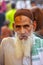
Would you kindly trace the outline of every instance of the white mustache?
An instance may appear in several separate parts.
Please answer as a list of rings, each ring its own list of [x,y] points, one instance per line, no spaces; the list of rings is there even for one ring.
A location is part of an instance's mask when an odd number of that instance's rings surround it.
[[[29,36],[28,35],[28,34],[23,33],[25,34],[18,34],[18,36],[25,37]]]
[[[22,34],[24,35],[18,35],[22,37],[27,37],[29,35],[25,34]]]

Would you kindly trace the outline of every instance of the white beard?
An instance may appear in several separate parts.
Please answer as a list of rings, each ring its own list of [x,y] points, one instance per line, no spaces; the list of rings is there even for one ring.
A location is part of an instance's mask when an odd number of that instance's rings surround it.
[[[17,36],[16,34],[15,36],[17,40],[16,39],[16,43],[15,47],[16,53],[17,58],[19,58],[23,56],[23,55],[28,57],[29,56],[30,58],[31,53],[31,49],[33,44],[33,40],[32,35],[27,38],[29,39],[26,40],[22,39],[24,40],[20,40]]]

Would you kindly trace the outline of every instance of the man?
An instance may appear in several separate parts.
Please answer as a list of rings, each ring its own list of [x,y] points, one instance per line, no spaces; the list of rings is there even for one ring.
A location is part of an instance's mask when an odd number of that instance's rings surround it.
[[[1,27],[1,40],[4,38],[8,37],[12,37],[13,33],[12,32],[8,27],[9,25],[9,21],[5,21],[4,24],[5,25]]]
[[[31,5],[32,7],[36,7],[37,6],[35,1],[31,1]]]
[[[43,40],[43,12],[41,10],[42,15],[41,13],[41,18],[42,18],[39,25],[40,25],[40,30],[36,31],[37,35],[38,33],[39,35]],[[40,19],[39,18],[39,20],[40,20]]]
[[[2,6],[0,6],[0,29],[2,27],[5,20],[5,15],[2,10]]]
[[[43,13],[41,9],[37,7],[33,8],[31,10],[33,14],[34,18],[34,20],[36,23],[36,27],[35,34],[39,37],[43,39]]]
[[[19,10],[15,13],[14,20],[16,22],[13,24],[13,27],[15,32],[15,37],[9,37],[2,40],[1,45],[2,45],[2,54],[1,54],[3,58],[0,59],[0,60],[2,60],[2,62],[0,61],[0,64],[2,64],[3,65],[4,64],[4,65],[35,65],[36,64],[36,65],[39,65],[40,64],[41,65],[41,63],[40,63],[41,61],[40,61],[39,52],[41,56],[41,52],[40,52],[41,44],[40,41],[41,39],[37,37],[35,35],[33,35],[33,30],[35,29],[33,27],[34,24],[33,24],[33,15],[32,15],[32,12],[30,10],[27,10],[27,9],[21,9]],[[33,51],[31,52],[31,51]],[[3,60],[2,59],[3,59]]]
[[[6,13],[6,9],[7,9],[5,0],[3,0],[2,3],[2,9],[4,13]]]
[[[31,6],[30,5],[30,1],[28,0],[18,0],[16,4],[16,9],[23,9],[21,8],[25,9],[29,9]]]
[[[8,20],[10,22],[9,25],[10,30],[13,30],[12,23],[13,25],[14,19],[15,18],[13,18],[16,11],[15,6],[15,4],[13,2],[11,5],[11,10],[9,10],[6,14],[6,20]]]
[[[0,4],[0,37],[1,35],[1,27],[2,27],[5,20],[5,15],[2,10],[2,6]]]

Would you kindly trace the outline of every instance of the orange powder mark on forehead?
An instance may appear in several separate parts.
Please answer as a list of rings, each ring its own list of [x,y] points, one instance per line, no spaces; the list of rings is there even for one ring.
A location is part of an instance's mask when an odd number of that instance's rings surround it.
[[[23,15],[20,16],[18,16],[15,18],[15,22],[21,22],[19,21],[24,22],[30,20],[28,21],[32,20],[28,17]]]

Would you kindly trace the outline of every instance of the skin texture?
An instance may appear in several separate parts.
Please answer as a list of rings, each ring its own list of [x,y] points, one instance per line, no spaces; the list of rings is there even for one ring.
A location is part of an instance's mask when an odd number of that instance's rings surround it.
[[[12,32],[6,25],[2,27],[1,30],[1,39],[12,36]]]
[[[32,31],[33,31],[33,27],[31,19],[28,17],[23,15],[19,15],[21,16],[17,16],[15,19],[15,22],[14,27],[15,31],[16,31],[19,38],[20,39],[22,40],[23,39],[27,40],[25,39],[29,38],[27,37],[30,36]]]

